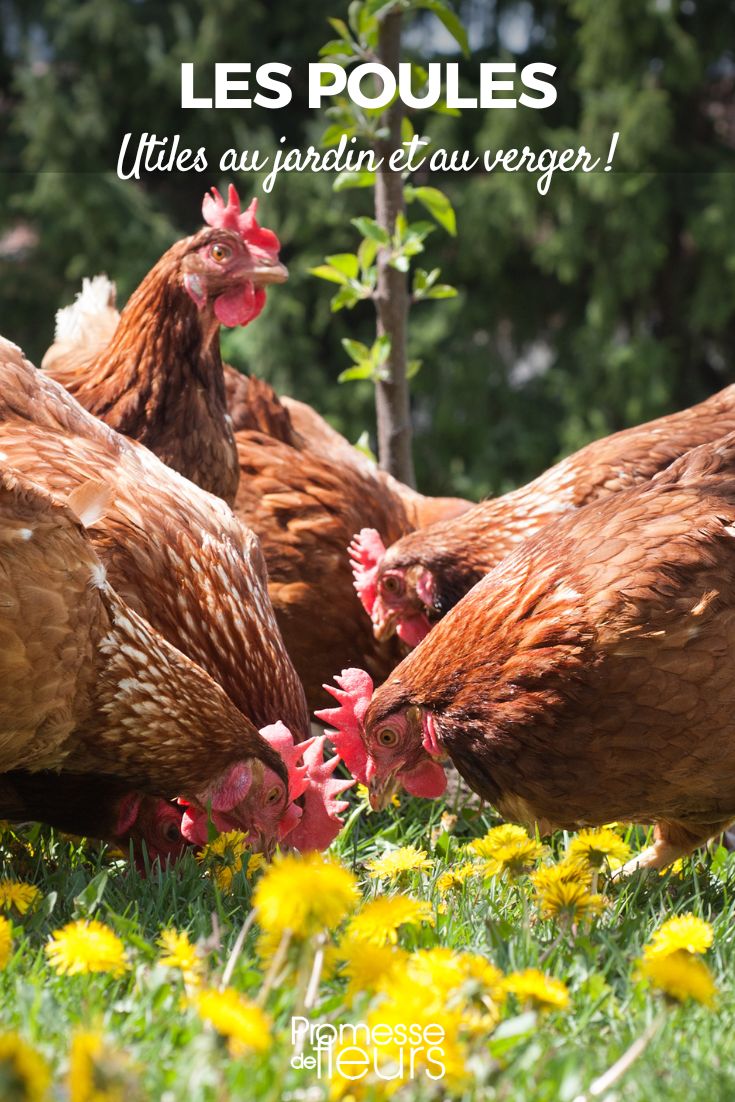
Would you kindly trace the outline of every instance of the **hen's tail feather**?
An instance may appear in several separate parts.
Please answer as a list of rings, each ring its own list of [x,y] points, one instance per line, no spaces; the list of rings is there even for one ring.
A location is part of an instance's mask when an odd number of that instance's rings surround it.
[[[83,277],[82,290],[78,292],[73,303],[58,310],[56,314],[55,341],[76,341],[83,340],[85,327],[91,319],[116,307],[117,292],[115,283],[108,278],[106,274],[99,274],[91,278]]]

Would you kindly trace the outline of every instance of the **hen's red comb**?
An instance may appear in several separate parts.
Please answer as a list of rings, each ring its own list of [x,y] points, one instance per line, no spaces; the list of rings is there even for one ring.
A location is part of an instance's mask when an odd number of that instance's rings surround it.
[[[333,775],[341,760],[338,754],[324,762],[324,751],[326,736],[322,735],[301,744],[308,781],[303,803],[303,815],[295,827],[287,834],[286,843],[293,846],[301,852],[326,849],[338,834],[343,824],[340,814],[349,806],[347,801],[337,798],[354,783],[353,779],[335,778]]]
[[[294,801],[305,792],[308,783],[306,766],[297,764],[306,746],[310,745],[313,739],[294,745],[293,735],[280,720],[273,724],[260,729],[260,733],[278,753],[282,759],[287,770],[289,785],[288,790],[290,803]]]
[[[377,595],[377,576],[380,563],[387,550],[380,535],[375,529],[364,528],[353,537],[348,549],[353,572],[354,587],[366,612],[371,616]]]
[[[316,736],[296,744],[290,731],[279,721],[262,729],[260,733],[280,755],[286,767],[289,780],[289,804],[279,823],[278,832],[279,839],[285,839],[286,844],[300,850],[325,849],[330,845],[343,824],[338,815],[349,805],[336,798],[354,783],[352,779],[333,778],[333,774],[340,760],[338,755],[326,762],[323,761],[325,736]],[[303,809],[293,802],[303,795]]]
[[[279,239],[274,232],[258,225],[256,214],[259,201],[254,197],[246,211],[242,211],[239,197],[234,185],[229,184],[227,205],[216,188],[212,187],[211,194],[205,194],[202,205],[203,220],[212,227],[232,230],[238,233],[244,242],[252,249],[264,253],[276,261],[280,247]]]
[[[334,679],[337,686],[323,685],[324,689],[337,700],[339,707],[315,711],[315,717],[335,729],[329,736],[342,760],[358,781],[366,784],[367,754],[363,739],[364,719],[373,694],[373,681],[367,672],[355,668],[345,670]]]

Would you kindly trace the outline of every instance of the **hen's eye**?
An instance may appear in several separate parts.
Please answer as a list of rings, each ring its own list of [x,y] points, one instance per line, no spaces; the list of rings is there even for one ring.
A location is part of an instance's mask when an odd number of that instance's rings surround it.
[[[403,581],[398,575],[387,575],[382,582],[383,587],[386,592],[392,595],[399,595],[403,590]]]
[[[274,804],[280,800],[282,791],[279,786],[273,786],[266,796],[266,803],[270,805]]]
[[[396,731],[390,728],[384,728],[377,734],[377,739],[381,746],[386,747],[391,747],[395,746],[398,740],[398,735]]]
[[[170,823],[165,826],[163,833],[165,838],[168,842],[175,843],[181,840],[180,830],[175,823]]]
[[[220,263],[230,258],[232,254],[231,249],[221,244],[214,244],[211,249],[210,252],[211,257],[216,261]]]

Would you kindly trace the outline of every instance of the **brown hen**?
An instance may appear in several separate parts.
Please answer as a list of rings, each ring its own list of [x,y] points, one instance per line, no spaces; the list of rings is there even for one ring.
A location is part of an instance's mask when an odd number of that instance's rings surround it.
[[[381,472],[306,405],[295,403],[309,414],[293,424],[294,403],[279,398],[268,384],[225,368],[229,409],[233,417],[241,476],[234,512],[259,535],[268,566],[269,592],[286,646],[302,681],[312,710],[326,703],[323,686],[344,663],[362,665],[381,683],[405,653],[399,640],[376,641],[368,621],[361,615],[346,550],[356,526],[370,524],[389,543],[412,529],[429,512],[454,512],[470,503],[424,497]]]
[[[15,823],[42,822],[68,834],[97,838],[113,844],[127,854],[132,843],[133,856],[141,870],[145,868],[143,844],[149,860],[174,860],[181,856],[187,844],[181,832],[183,806],[159,798],[133,792],[127,780],[105,776],[42,771],[31,773],[18,770],[0,774],[0,818]]]
[[[324,716],[341,729],[335,740],[358,775],[369,780],[374,804],[380,806],[398,780],[417,794],[437,795],[442,787],[440,759],[448,755],[470,786],[511,819],[538,824],[543,832],[619,820],[656,823],[656,844],[634,863],[659,868],[720,832],[735,816],[735,665],[735,434],[693,450],[650,481],[565,516],[528,541],[483,579],[403,662],[371,700],[367,676],[355,670],[343,674],[339,708]]]
[[[108,498],[108,489],[99,483],[84,484],[63,505],[3,462],[0,472],[0,772],[55,770],[122,781],[129,789],[170,798],[183,796],[204,814],[209,807],[248,832],[252,825],[245,801],[254,778],[269,768],[288,783],[283,760],[208,675],[166,641],[122,601],[111,585],[83,525],[94,524]],[[134,821],[140,810],[140,799],[135,810],[120,805],[119,813]],[[114,833],[123,833],[129,824],[115,823]]]
[[[312,708],[324,703],[322,685],[345,661],[363,663],[381,681],[402,657],[400,643],[377,643],[360,612],[344,551],[356,526],[372,525],[390,542],[435,515],[453,515],[470,504],[455,499],[428,499],[380,472],[307,405],[282,402],[266,382],[223,368],[217,340],[218,316],[204,309],[199,314],[183,287],[181,271],[190,256],[200,251],[202,235],[174,245],[149,275],[128,304],[110,346],[99,354],[97,366],[85,377],[91,340],[82,340],[95,308],[91,298],[81,325],[76,314],[84,302],[61,315],[64,363],[53,372],[83,405],[113,427],[150,446],[163,460],[226,497],[224,485],[214,486],[211,470],[225,471],[208,442],[221,431],[224,448],[229,448],[229,426],[223,425],[220,390],[224,395],[237,433],[235,464],[243,475],[236,511],[262,540],[270,578],[270,593],[281,629]],[[194,387],[191,364],[203,359],[202,336],[209,317],[211,341],[205,387]],[[232,188],[229,205],[204,210],[208,220],[227,224],[239,202]],[[276,268],[277,238],[263,269],[264,278]],[[197,355],[189,355],[182,333],[190,332]],[[270,232],[248,226],[245,238],[252,249],[252,235]],[[94,286],[98,307],[106,309],[100,287]],[[217,407],[221,416],[209,416],[207,402]],[[290,448],[290,452],[271,447],[275,440]],[[106,315],[95,333],[105,334]],[[120,417],[121,410],[135,411],[135,416]],[[59,349],[52,349],[44,362],[58,355]],[[181,415],[182,402],[187,403],[186,417]],[[146,396],[156,394],[153,406]],[[302,430],[293,426],[292,413]],[[72,346],[78,340],[77,358]],[[119,401],[109,401],[119,391]]]
[[[395,631],[411,646],[422,640],[436,620],[441,618],[490,570],[521,543],[560,516],[652,477],[688,450],[735,430],[735,386],[731,386],[696,406],[593,442],[553,467],[527,485],[502,497],[477,504],[459,516],[411,533],[386,550],[373,532],[362,532],[352,548],[357,588],[378,638],[387,638]]]
[[[230,419],[227,414],[219,339],[219,325],[246,325],[258,315],[265,301],[264,285],[284,281],[288,272],[278,260],[279,239],[256,223],[254,206],[241,214],[236,191],[232,187],[227,208],[218,197],[205,196],[202,213],[211,226],[173,245],[147,275],[127,303],[113,331],[111,298],[104,302],[105,277],[98,277],[86,285],[79,302],[59,313],[56,339],[41,366],[75,396],[81,404],[112,428],[145,444],[172,468],[231,503],[238,485],[239,473]]]
[[[338,760],[322,761],[324,739],[309,740],[310,726],[304,691],[283,644],[268,595],[265,563],[255,534],[240,524],[226,505],[165,466],[145,448],[117,434],[83,410],[68,393],[44,375],[33,370],[14,346],[0,341],[0,452],[55,495],[65,496],[91,478],[102,478],[112,487],[111,503],[104,516],[89,530],[92,540],[121,596],[170,641],[219,682],[237,707],[256,725],[287,763],[289,779],[285,789],[278,774],[269,769],[252,784],[251,801],[254,826],[261,838],[286,837],[300,849],[326,846],[338,831],[345,802],[339,798],[346,783],[332,777]],[[184,816],[183,831],[192,842],[206,841],[206,828],[195,809]],[[281,809],[281,795],[288,795],[287,814]],[[292,803],[303,795],[302,806]]]

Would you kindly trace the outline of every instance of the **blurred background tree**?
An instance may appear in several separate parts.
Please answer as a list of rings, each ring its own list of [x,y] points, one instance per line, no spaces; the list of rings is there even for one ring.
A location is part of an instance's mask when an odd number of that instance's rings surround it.
[[[498,493],[531,477],[562,455],[594,437],[698,400],[735,379],[730,357],[735,339],[735,77],[733,0],[467,0],[460,7],[474,53],[465,61],[433,15],[423,15],[405,46],[419,60],[459,60],[466,95],[478,87],[478,65],[486,60],[548,61],[557,66],[558,102],[548,110],[474,111],[433,120],[434,139],[448,148],[472,149],[585,145],[605,156],[612,131],[621,131],[613,172],[554,177],[548,196],[539,196],[529,174],[420,177],[413,182],[439,186],[450,194],[458,215],[458,237],[431,236],[425,256],[461,294],[435,306],[414,326],[409,353],[425,363],[412,388],[418,485],[427,492]],[[272,151],[282,135],[289,145],[317,144],[324,122],[306,107],[306,69],[329,34],[326,16],[344,16],[344,0],[314,0],[309,6],[245,0],[0,0],[0,330],[38,362],[52,338],[54,310],[72,299],[83,275],[103,270],[117,280],[121,302],[172,240],[197,228],[202,193],[220,180],[215,161],[227,147]],[[261,205],[263,221],[280,234],[292,279],[272,294],[256,325],[224,335],[229,360],[313,404],[353,440],[374,426],[371,384],[337,385],[344,363],[340,339],[369,340],[373,324],[369,305],[333,317],[328,287],[306,274],[324,255],[352,248],[350,217],[367,213],[359,191],[333,197],[327,174],[283,175]],[[178,66],[186,59],[204,74],[214,61],[284,61],[292,65],[293,102],[284,110],[181,111]],[[122,135],[146,131],[180,136],[186,147],[206,146],[214,172],[146,175],[140,182],[119,182],[114,171]],[[236,182],[243,196],[258,192],[255,180],[244,174]]]

